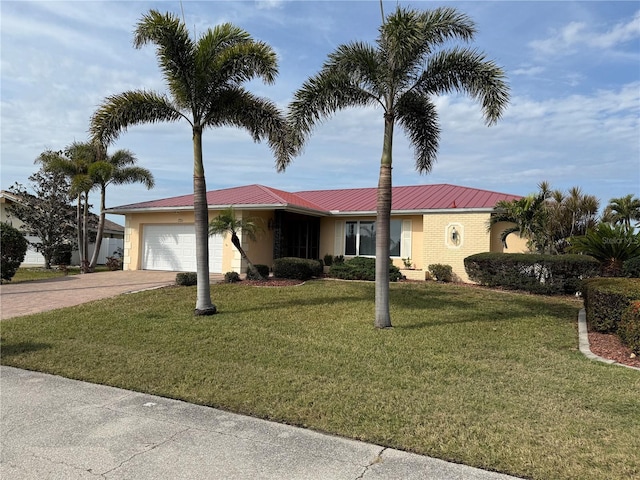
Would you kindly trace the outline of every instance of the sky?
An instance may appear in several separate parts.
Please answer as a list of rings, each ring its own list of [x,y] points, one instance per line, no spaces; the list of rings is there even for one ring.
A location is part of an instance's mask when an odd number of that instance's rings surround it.
[[[472,17],[478,31],[470,46],[483,52],[505,70],[512,95],[500,122],[487,128],[478,103],[461,93],[434,97],[442,129],[437,159],[428,175],[417,173],[412,149],[401,128],[396,128],[393,157],[393,182],[394,186],[445,183],[520,195],[536,192],[542,180],[563,192],[575,186],[600,199],[602,209],[611,198],[640,193],[640,4],[636,1],[475,1],[469,2],[395,1],[382,4],[386,15],[398,5],[419,9],[452,6]],[[379,1],[118,1],[0,1],[1,82],[0,109],[0,174],[2,190],[17,182],[28,185],[28,177],[39,168],[33,161],[45,150],[60,150],[75,141],[87,141],[90,117],[107,96],[138,88],[167,93],[152,45],[134,49],[132,39],[136,22],[151,8],[183,17],[192,35],[198,36],[218,23],[231,22],[271,45],[278,55],[279,74],[273,86],[255,80],[246,85],[253,93],[274,100],[284,111],[303,81],[318,72],[328,55],[340,45],[358,40],[374,44],[382,19]],[[254,143],[246,131],[230,128],[207,129],[202,136],[207,190],[258,184],[289,191],[377,186],[383,129],[381,108],[349,108],[330,117],[315,129],[302,154],[294,159],[284,173],[276,173],[274,158],[266,143]],[[193,193],[193,154],[190,125],[181,123],[133,126],[108,148],[110,153],[125,148],[134,153],[139,165],[152,171],[157,185],[151,191],[138,184],[108,187],[106,203],[109,207]],[[125,217],[109,215],[111,220],[123,223]],[[89,201],[98,206],[98,192]]]

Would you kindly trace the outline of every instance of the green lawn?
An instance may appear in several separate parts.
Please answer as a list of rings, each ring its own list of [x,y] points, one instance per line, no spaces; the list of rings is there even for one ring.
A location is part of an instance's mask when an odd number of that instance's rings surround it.
[[[391,284],[393,330],[373,329],[373,284],[315,280],[299,287],[265,288],[234,284],[213,285],[211,294],[221,313],[212,317],[192,317],[196,287],[174,287],[123,296],[82,306],[1,322],[2,363],[179,399],[302,426],[523,477],[539,479],[625,479],[640,478],[640,372],[587,360],[577,349],[577,312],[581,305],[571,298],[549,298],[431,282]]]
[[[42,267],[33,267],[31,268],[19,268],[14,276],[9,283],[13,284],[38,280],[43,280],[60,277],[67,275],[76,275],[81,273],[79,267],[69,267],[66,273],[55,268],[50,269],[46,269]],[[104,266],[97,266],[95,270],[97,272],[109,270]]]

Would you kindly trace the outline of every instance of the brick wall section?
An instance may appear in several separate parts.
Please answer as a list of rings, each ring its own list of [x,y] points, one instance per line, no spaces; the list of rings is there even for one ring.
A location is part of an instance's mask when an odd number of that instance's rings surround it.
[[[487,223],[490,212],[463,212],[459,213],[432,213],[423,216],[423,261],[426,269],[431,264],[437,263],[451,265],[455,280],[470,282],[464,268],[464,258],[473,254],[490,251],[491,245],[491,237],[487,230]],[[459,241],[457,245],[451,240],[451,234],[454,227],[459,236]]]

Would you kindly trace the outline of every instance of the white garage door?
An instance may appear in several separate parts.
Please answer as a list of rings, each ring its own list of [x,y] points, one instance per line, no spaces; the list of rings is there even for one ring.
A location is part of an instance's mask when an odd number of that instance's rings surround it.
[[[179,225],[143,225],[143,237],[142,268],[148,270],[187,271],[196,272],[195,228],[193,224],[181,224]],[[222,273],[222,255],[223,237],[219,235],[209,237],[209,265],[210,273]]]

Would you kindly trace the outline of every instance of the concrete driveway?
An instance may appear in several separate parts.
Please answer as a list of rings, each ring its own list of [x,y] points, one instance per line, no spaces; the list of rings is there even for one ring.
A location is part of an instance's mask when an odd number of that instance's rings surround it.
[[[46,280],[0,285],[0,319],[3,320],[15,317],[72,306],[112,296],[170,285],[175,283],[176,272],[139,270],[137,271],[124,271],[102,272],[80,275],[74,275]]]

